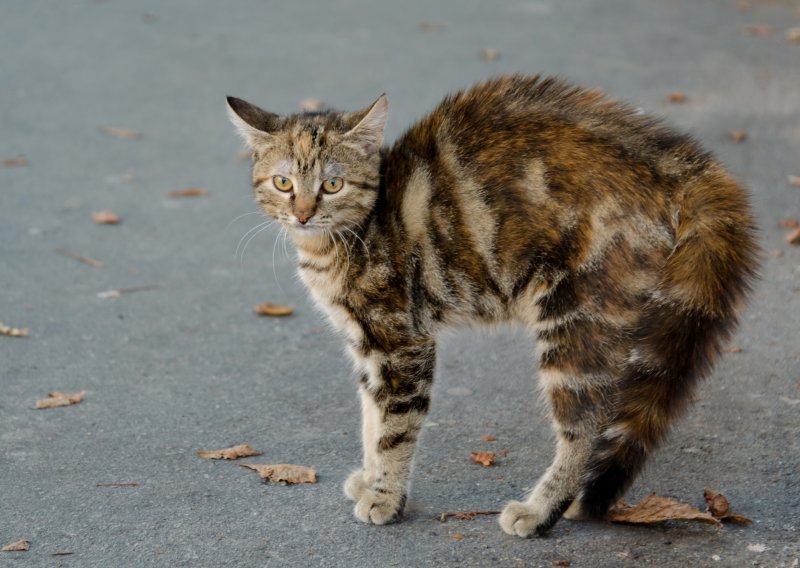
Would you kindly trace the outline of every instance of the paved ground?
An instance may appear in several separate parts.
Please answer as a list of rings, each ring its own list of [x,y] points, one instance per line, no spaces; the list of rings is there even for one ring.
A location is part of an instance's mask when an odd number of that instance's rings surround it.
[[[785,244],[779,218],[800,216],[800,189],[787,184],[787,174],[800,175],[800,46],[784,39],[785,29],[800,26],[799,2],[712,0],[457,1],[376,3],[360,0],[334,2],[45,0],[7,3],[0,8],[0,159],[26,156],[28,166],[0,166],[0,320],[31,330],[28,339],[0,338],[0,545],[27,537],[31,551],[0,554],[0,566],[550,566],[553,560],[570,560],[572,566],[798,566],[800,503],[800,340],[800,248]],[[497,509],[507,499],[519,497],[551,459],[552,440],[544,413],[533,402],[530,345],[518,332],[452,334],[442,343],[434,405],[420,453],[407,521],[387,528],[359,525],[339,489],[359,454],[356,391],[338,340],[329,333],[292,276],[292,261],[271,229],[256,236],[238,260],[237,243],[259,220],[254,211],[238,141],[226,119],[224,94],[245,97],[278,112],[293,112],[302,98],[316,97],[343,108],[361,107],[385,90],[390,98],[390,139],[450,90],[499,72],[554,72],[630,100],[699,136],[752,188],[767,253],[762,282],[735,342],[743,352],[729,354],[699,394],[699,401],[631,492],[632,500],[654,491],[699,505],[707,485],[727,494],[735,510],[755,520],[749,528],[683,525],[643,528],[560,522],[548,538],[525,541],[503,535],[492,517],[441,524],[431,518],[444,511]],[[266,453],[261,462],[312,464],[319,472],[319,484],[293,487],[267,486],[237,464],[200,460],[193,452],[247,442]],[[51,390],[88,390],[85,402],[69,408],[33,411],[33,402]],[[255,317],[250,306],[266,300],[296,306],[294,317],[278,320]],[[469,464],[469,451],[504,449],[510,453],[492,469]],[[94,226],[90,212],[110,208],[123,218],[119,226]],[[55,252],[59,247],[103,261],[103,268],[93,268]],[[176,200],[167,192],[190,186],[207,188],[208,196]],[[152,285],[158,288],[101,300],[99,291]],[[104,126],[140,131],[138,139],[119,139],[99,131]],[[743,32],[752,23],[775,28],[765,37]],[[747,140],[737,144],[726,137],[729,130],[747,130]],[[670,91],[686,92],[685,104],[666,103]],[[500,50],[495,62],[479,58],[482,47]],[[443,29],[421,30],[424,21],[444,24]],[[136,487],[96,487],[135,481]]]

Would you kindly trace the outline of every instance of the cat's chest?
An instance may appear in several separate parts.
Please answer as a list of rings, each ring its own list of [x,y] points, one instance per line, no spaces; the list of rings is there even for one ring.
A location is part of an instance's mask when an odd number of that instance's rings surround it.
[[[341,297],[341,291],[344,287],[343,275],[335,272],[323,272],[306,267],[301,263],[297,273],[306,286],[314,302],[326,315],[335,328],[349,337],[352,341],[360,341],[362,337],[361,327],[350,311],[344,307]]]

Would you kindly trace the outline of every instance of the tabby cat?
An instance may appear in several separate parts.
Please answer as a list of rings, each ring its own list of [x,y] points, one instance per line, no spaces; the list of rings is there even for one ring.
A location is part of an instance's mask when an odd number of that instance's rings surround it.
[[[535,334],[541,387],[550,404],[557,441],[555,458],[524,502],[508,502],[499,518],[503,531],[525,537],[546,532],[561,517],[603,518],[631,483],[691,398],[694,385],[709,372],[732,332],[758,267],[755,228],[746,193],[697,142],[596,91],[577,88],[555,78],[502,76],[451,95],[389,147],[382,146],[388,106],[385,95],[358,113],[326,111],[276,116],[238,98],[228,97],[230,117],[253,152],[253,187],[260,207],[287,229],[297,247],[300,279],[345,339],[359,376],[363,424],[363,466],[351,474],[343,487],[359,520],[380,525],[398,520],[404,509],[416,443],[429,405],[434,372],[437,335],[443,328],[467,324],[520,323]]]

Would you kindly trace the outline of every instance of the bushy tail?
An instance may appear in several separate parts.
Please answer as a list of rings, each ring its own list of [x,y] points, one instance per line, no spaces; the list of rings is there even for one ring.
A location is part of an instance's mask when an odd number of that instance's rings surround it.
[[[642,468],[647,457],[665,437],[674,418],[684,410],[699,379],[709,374],[724,344],[736,326],[738,314],[757,272],[759,251],[755,239],[755,228],[745,192],[718,167],[690,184],[679,199],[680,212],[675,224],[675,246],[663,270],[661,280],[633,335],[633,346],[610,417],[594,446],[578,500],[583,514],[602,519],[630,485]]]

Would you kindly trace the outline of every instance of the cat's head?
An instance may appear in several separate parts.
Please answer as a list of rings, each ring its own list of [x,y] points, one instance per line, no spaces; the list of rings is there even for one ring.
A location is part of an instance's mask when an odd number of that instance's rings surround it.
[[[252,151],[253,161],[253,185],[257,200],[265,212],[279,221],[296,237],[315,236],[331,231],[358,226],[369,214],[377,199],[379,179],[380,153],[388,107],[387,98],[383,95],[367,108],[353,113],[341,113],[330,111],[278,116],[240,99],[227,97],[230,118]]]

